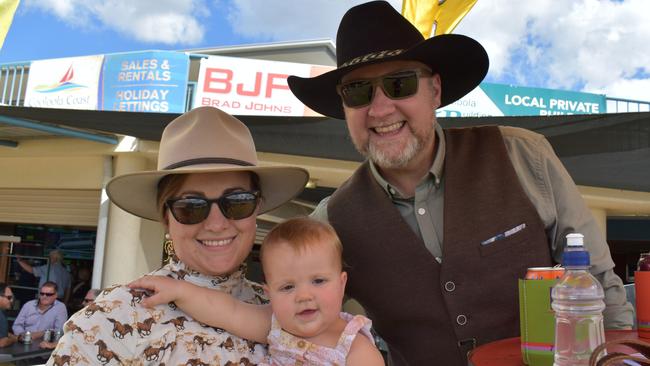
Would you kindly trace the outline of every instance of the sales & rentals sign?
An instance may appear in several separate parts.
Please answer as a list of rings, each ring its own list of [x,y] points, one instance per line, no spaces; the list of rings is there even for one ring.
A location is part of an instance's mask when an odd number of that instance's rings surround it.
[[[160,51],[148,51],[106,55],[103,70],[99,108],[101,110],[141,112],[184,113],[187,95],[187,85],[189,65],[189,56],[184,53]]]

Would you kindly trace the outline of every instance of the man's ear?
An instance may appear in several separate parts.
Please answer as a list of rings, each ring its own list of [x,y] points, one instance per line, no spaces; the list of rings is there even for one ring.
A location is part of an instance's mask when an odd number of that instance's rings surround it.
[[[434,109],[436,109],[440,106],[441,102],[441,80],[440,75],[436,73],[432,75],[430,83],[431,87],[432,95],[433,97]]]

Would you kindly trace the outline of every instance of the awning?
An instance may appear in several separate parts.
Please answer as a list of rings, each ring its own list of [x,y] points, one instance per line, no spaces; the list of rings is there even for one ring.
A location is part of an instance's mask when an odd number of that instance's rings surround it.
[[[439,121],[444,128],[494,124],[523,127],[545,135],[577,184],[581,185],[639,191],[650,192],[650,112],[588,115],[457,118],[440,118]],[[259,151],[275,153],[354,161],[362,160],[349,139],[344,121],[325,118],[238,116],[250,128]],[[177,114],[49,109],[0,106],[0,116],[46,125],[72,129],[101,136],[108,134],[128,135],[147,140],[159,140],[163,129]],[[12,137],[4,134],[0,128],[0,140],[11,141]],[[13,136],[19,143],[20,137]],[[0,118],[0,127],[4,124]]]

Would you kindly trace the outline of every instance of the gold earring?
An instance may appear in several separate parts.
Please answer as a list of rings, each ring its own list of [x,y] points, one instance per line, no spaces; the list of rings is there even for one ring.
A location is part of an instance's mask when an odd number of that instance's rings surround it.
[[[173,242],[169,234],[167,232],[165,235],[165,240],[163,244],[163,246],[164,252],[166,257],[164,262],[167,264],[171,262],[176,258],[175,254]]]

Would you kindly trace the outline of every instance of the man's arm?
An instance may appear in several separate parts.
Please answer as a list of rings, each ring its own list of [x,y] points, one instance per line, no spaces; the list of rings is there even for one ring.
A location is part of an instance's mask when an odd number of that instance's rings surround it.
[[[33,266],[32,266],[23,259],[21,258],[17,258],[17,263],[19,264],[21,268],[27,272],[32,274],[34,273]]]
[[[11,345],[17,341],[17,337],[11,333],[6,336],[7,337],[0,338],[0,347],[6,347]]]
[[[573,180],[553,150],[550,144],[543,136],[523,130],[501,127],[505,143],[521,184],[537,210],[545,226],[551,252],[555,262],[560,262],[565,245],[566,234],[577,232],[585,235],[585,247],[590,252],[591,265],[590,272],[600,280],[605,292],[605,328],[610,329],[630,329],[633,321],[633,306],[627,302],[622,282],[613,272],[614,264],[602,229],[598,225],[583,199]]]
[[[52,310],[56,310],[56,312],[54,322],[54,329],[61,330],[63,329],[64,324],[67,320],[68,317],[66,305],[62,303],[57,301],[57,308]]]
[[[27,302],[21,309],[12,326],[12,332],[18,336],[25,332],[24,324],[26,319],[26,306],[31,303]]]

